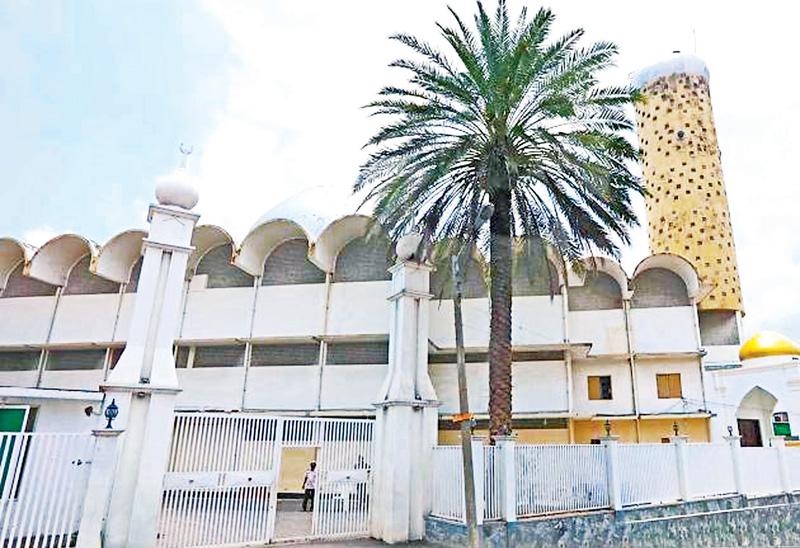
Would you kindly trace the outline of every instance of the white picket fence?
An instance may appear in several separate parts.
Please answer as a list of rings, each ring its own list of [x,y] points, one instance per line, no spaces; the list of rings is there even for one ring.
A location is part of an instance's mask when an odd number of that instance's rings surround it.
[[[91,434],[41,433],[0,433],[0,545],[8,548],[20,546],[69,546],[76,538],[86,491],[94,440]]]
[[[485,447],[475,458],[475,475],[483,482],[476,482],[479,514],[485,520],[506,519],[650,505],[657,505],[737,494],[753,497],[800,491],[800,448],[787,448],[780,444],[773,447],[739,447],[737,443],[686,443],[683,439],[667,444],[619,444],[614,442],[604,445],[517,445],[512,442],[505,446]],[[431,515],[464,522],[464,487],[460,446],[437,446],[433,452],[431,492]],[[503,462],[512,462],[514,469],[510,475],[503,470]],[[514,484],[505,490],[503,477],[514,477]],[[504,460],[502,451],[513,451],[513,458]]]

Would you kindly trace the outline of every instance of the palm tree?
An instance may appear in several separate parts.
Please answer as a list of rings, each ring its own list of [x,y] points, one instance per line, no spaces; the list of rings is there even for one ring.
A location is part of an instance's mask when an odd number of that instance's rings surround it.
[[[618,243],[629,243],[628,229],[638,223],[631,206],[631,194],[644,192],[639,180],[630,170],[637,153],[624,134],[634,129],[627,107],[634,95],[628,86],[605,87],[598,84],[598,73],[612,65],[618,48],[607,41],[581,47],[582,30],[574,30],[556,39],[548,39],[555,15],[543,8],[531,19],[523,8],[515,25],[511,23],[506,2],[501,0],[491,17],[479,1],[472,29],[451,9],[455,26],[436,25],[449,50],[447,54],[410,35],[400,34],[390,37],[410,48],[418,59],[399,59],[390,65],[411,72],[407,85],[383,87],[377,100],[367,105],[373,114],[389,116],[389,121],[365,145],[374,149],[360,169],[354,191],[366,190],[366,200],[375,200],[375,215],[394,237],[414,229],[435,240],[488,243],[490,258],[490,432],[493,437],[511,432],[511,315],[513,242],[516,237],[543,248],[549,245],[570,260],[591,252],[618,256]],[[488,229],[475,234],[475,220],[487,203],[494,206]]]

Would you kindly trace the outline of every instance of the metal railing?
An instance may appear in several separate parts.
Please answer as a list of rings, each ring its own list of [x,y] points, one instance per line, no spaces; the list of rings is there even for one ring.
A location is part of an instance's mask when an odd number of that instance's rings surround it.
[[[503,458],[503,447],[483,447],[482,458],[476,457],[475,476],[483,478],[477,503],[485,520],[502,519],[512,521],[518,518],[648,505],[657,505],[737,494],[754,497],[800,491],[800,449],[785,448],[781,440],[773,440],[774,447],[740,447],[737,437],[726,443],[686,443],[686,438],[675,438],[671,444],[620,444],[610,440],[601,445],[517,445],[513,443],[506,447],[508,458]],[[437,446],[433,452],[431,491],[432,515],[463,522],[464,511],[461,449],[457,446]],[[503,485],[507,478],[513,478],[512,485]]]
[[[597,445],[522,445],[516,447],[515,458],[517,485],[517,504],[516,511],[518,516],[531,516],[554,513],[588,510],[608,507],[609,501],[606,477],[606,457],[604,447]]]

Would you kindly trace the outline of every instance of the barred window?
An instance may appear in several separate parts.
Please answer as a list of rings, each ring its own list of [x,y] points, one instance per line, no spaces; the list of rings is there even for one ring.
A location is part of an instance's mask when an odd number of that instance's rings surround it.
[[[186,368],[188,364],[188,359],[190,348],[189,346],[178,346],[175,350],[175,358],[176,368]]]
[[[89,270],[91,258],[88,254],[71,268],[63,293],[65,295],[94,294],[100,294],[117,293],[119,290],[119,284],[95,275]]]
[[[232,244],[224,244],[209,251],[202,257],[197,266],[196,271],[196,275],[204,274],[208,276],[207,288],[242,287],[253,287],[253,277],[231,264],[231,258],[233,253]]]
[[[391,258],[392,252],[389,240],[384,237],[367,237],[357,238],[350,242],[340,251],[336,261],[333,279],[334,282],[353,282],[383,280],[390,280],[391,276],[388,270],[392,263]]]
[[[214,346],[196,346],[192,367],[196,368],[207,367],[238,367],[243,365],[245,345],[216,345]]]
[[[52,350],[48,351],[47,362],[46,369],[52,371],[82,370],[93,370],[102,369],[104,364],[106,351],[105,349],[88,349],[84,350]]]
[[[388,364],[388,341],[380,341],[378,342],[342,342],[330,343],[328,347],[326,364],[331,365],[381,365]]]
[[[28,371],[37,369],[40,356],[40,351],[36,350],[34,351],[0,351],[0,371]]]
[[[293,366],[316,365],[319,363],[319,351],[320,345],[317,343],[296,343],[294,344],[276,344],[256,345],[252,346],[251,366]]]
[[[588,272],[583,286],[571,286],[568,290],[568,297],[569,309],[574,311],[619,309],[623,308],[621,289],[617,281],[605,272]]]
[[[22,260],[8,277],[5,288],[0,293],[0,297],[5,298],[35,296],[51,296],[55,294],[57,287],[22,274],[24,265]]]
[[[678,275],[671,271],[663,268],[653,268],[641,272],[633,281],[634,290],[631,304],[632,308],[670,307],[675,306],[690,306],[690,301],[685,283]]]
[[[308,259],[308,242],[303,239],[294,239],[283,243],[274,249],[270,255],[266,258],[262,278],[262,285],[280,285],[325,283],[326,274]]]

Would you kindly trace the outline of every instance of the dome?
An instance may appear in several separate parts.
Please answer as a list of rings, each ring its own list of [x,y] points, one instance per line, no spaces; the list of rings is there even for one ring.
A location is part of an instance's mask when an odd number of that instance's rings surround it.
[[[193,178],[189,175],[184,167],[180,167],[166,176],[159,177],[155,191],[155,195],[159,204],[165,206],[175,206],[189,210],[193,208],[199,200],[199,196],[194,183]]]
[[[632,78],[632,83],[634,87],[641,88],[645,86],[649,83],[662,77],[677,74],[699,75],[709,80],[709,72],[705,63],[699,58],[693,55],[676,55],[670,59],[645,68],[634,74]]]
[[[800,347],[793,341],[784,335],[774,332],[764,331],[756,334],[741,346],[739,353],[740,360],[745,360],[757,358],[776,356],[800,356]]]

